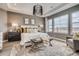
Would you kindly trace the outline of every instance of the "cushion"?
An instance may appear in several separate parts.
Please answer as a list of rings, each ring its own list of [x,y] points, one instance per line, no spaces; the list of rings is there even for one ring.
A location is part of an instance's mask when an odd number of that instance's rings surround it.
[[[68,41],[73,43],[73,39],[68,39]]]
[[[25,42],[25,45],[24,43],[25,47],[29,47],[33,45],[32,44],[31,42]]]

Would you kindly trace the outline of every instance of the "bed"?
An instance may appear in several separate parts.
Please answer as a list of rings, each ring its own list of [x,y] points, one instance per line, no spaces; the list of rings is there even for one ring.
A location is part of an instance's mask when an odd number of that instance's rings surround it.
[[[46,42],[49,42],[49,35],[46,33],[36,32],[38,33],[22,33],[21,36],[21,40],[20,44],[22,45],[26,44],[24,43],[27,42],[31,40],[31,39],[35,39],[39,38],[43,39],[44,43],[47,44],[49,44]]]
[[[26,43],[24,42],[29,42],[31,40],[41,38],[44,42],[48,42],[49,40],[49,35],[46,33],[38,32],[39,29],[38,26],[30,25],[25,26],[27,25],[24,26],[23,24],[21,27],[25,30],[21,33],[21,40],[20,44],[23,45]]]

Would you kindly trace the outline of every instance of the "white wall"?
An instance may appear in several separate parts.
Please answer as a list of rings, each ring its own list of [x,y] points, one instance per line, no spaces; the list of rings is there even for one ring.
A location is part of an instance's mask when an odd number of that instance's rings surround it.
[[[6,32],[7,30],[7,12],[1,9],[0,10],[0,32]]]

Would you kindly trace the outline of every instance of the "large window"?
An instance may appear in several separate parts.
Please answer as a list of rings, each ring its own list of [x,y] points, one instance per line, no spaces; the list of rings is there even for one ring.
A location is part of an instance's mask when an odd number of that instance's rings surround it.
[[[48,22],[48,32],[51,32],[52,30],[52,19],[49,19]]]
[[[79,11],[72,13],[72,33],[79,32]]]
[[[64,15],[59,17],[54,18],[54,32],[63,33],[68,33],[68,15]]]

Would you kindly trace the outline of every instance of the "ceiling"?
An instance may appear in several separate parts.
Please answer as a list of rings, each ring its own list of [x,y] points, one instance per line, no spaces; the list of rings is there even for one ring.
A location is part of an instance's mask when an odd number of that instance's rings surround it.
[[[33,15],[33,6],[37,4],[37,3],[0,3],[0,8],[4,9],[5,10],[15,12],[24,14]],[[46,17],[61,11],[69,8],[78,4],[74,3],[38,3],[39,4],[43,6],[43,15],[39,17]]]

